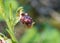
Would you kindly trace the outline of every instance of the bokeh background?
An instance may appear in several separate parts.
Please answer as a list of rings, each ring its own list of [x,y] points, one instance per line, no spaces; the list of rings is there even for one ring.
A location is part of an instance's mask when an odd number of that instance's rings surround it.
[[[4,5],[4,9],[7,15],[7,17],[9,15],[8,13],[9,13],[9,7],[8,6],[9,6],[9,3],[12,3],[12,10],[13,10],[13,14],[16,15],[16,12],[19,7],[22,6],[24,9],[25,12],[27,12],[32,18],[35,23],[31,29],[27,28],[24,25],[19,22],[16,24],[16,26],[15,26],[15,35],[16,37],[19,40],[19,39],[21,40],[21,43],[60,43],[60,0],[0,0],[0,3],[1,5],[3,4]],[[5,31],[5,29],[7,25],[6,24],[2,17],[0,17],[0,32],[1,32],[6,35],[6,36],[9,37],[9,35],[7,35],[8,33]],[[1,3],[3,3],[1,4]],[[1,10],[0,10],[1,11]],[[14,17],[15,17],[15,16]]]

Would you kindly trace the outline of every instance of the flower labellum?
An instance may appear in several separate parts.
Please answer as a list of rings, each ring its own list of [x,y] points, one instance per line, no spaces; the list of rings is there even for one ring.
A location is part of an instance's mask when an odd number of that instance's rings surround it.
[[[22,13],[20,16],[20,21],[28,27],[31,27],[33,20],[32,22],[32,18],[27,14],[29,13]]]

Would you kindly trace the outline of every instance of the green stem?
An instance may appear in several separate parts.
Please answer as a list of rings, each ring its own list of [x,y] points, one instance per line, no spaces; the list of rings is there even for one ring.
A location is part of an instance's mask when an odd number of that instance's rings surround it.
[[[14,43],[18,43],[18,42],[15,36],[13,31],[8,29],[6,29],[10,36],[11,36],[12,40]]]
[[[18,42],[15,36],[14,27],[14,25],[12,23],[14,22],[8,19],[6,22],[6,23],[8,27],[7,31],[11,37],[11,39],[12,39],[14,43],[17,43]]]
[[[13,17],[12,10],[12,6],[11,2],[9,8],[9,12],[10,16],[9,14],[11,20]]]
[[[2,8],[0,9],[1,11],[0,10],[1,15],[5,21],[7,25],[8,29],[6,29],[10,36],[13,42],[14,43],[18,43],[18,41],[15,36],[14,27],[15,26],[14,23],[15,23],[14,18],[12,12],[12,6],[10,2],[9,11],[9,17],[5,14],[5,10]],[[2,1],[2,0],[0,2],[0,6],[3,6]]]

